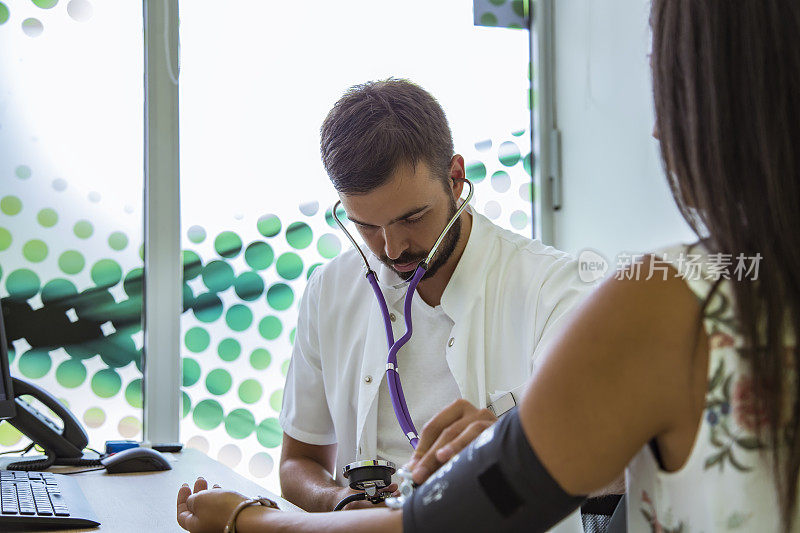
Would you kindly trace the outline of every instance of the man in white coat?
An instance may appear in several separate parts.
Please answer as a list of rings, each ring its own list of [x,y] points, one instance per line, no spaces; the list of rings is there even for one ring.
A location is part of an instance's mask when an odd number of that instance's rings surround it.
[[[418,430],[437,413],[461,398],[481,410],[483,416],[500,416],[514,405],[514,394],[529,378],[537,349],[591,287],[579,279],[577,263],[567,254],[501,228],[469,208],[463,211],[441,244],[417,290],[412,307],[413,336],[397,355],[405,398],[412,418]],[[414,452],[395,418],[385,376],[387,347],[383,318],[358,253],[352,249],[314,271],[301,302],[293,354],[287,377],[280,420],[284,433],[280,472],[282,495],[308,511],[328,511],[352,492],[342,475],[342,466],[357,460],[383,459],[402,466]],[[464,157],[455,154],[451,133],[442,108],[428,92],[405,80],[391,79],[352,87],[333,108],[321,127],[322,160],[346,211],[369,250],[365,252],[387,302],[396,340],[405,332],[403,305],[407,280],[427,254],[459,204],[465,179]],[[372,504],[362,502],[350,504],[348,508]]]

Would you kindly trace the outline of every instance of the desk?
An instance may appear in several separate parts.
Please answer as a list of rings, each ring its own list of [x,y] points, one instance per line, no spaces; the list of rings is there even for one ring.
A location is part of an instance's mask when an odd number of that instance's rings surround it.
[[[247,496],[261,495],[276,501],[282,510],[301,510],[292,504],[280,498],[195,449],[184,449],[181,453],[164,454],[171,462],[173,469],[168,471],[109,475],[103,471],[88,472],[70,476],[77,480],[101,524],[100,528],[59,530],[66,533],[91,532],[135,533],[166,532],[183,532],[176,522],[176,502],[178,489],[184,482],[192,486],[197,476],[203,476],[212,485],[218,482],[223,488],[237,491]],[[82,468],[58,468],[50,469],[55,473]],[[25,531],[21,529],[9,531]]]

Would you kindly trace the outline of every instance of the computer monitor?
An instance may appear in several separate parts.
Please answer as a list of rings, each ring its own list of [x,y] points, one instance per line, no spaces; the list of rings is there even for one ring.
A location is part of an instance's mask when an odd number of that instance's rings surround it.
[[[9,365],[7,341],[3,316],[2,311],[2,305],[0,305],[0,420],[14,417],[16,413],[15,404]]]

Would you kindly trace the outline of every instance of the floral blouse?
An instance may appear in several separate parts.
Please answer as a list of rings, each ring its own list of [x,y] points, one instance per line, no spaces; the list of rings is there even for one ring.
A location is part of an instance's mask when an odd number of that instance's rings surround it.
[[[735,328],[734,313],[730,284],[723,277],[707,305],[704,318],[704,327],[709,339],[709,364],[705,411],[689,458],[679,471],[668,472],[661,469],[650,446],[646,446],[631,460],[626,472],[628,502],[627,519],[629,532],[654,532],[780,531],[780,516],[770,457],[766,446],[757,438],[754,430],[767,424],[765,413],[759,412],[754,401],[754,387],[746,365],[736,352],[741,339]],[[664,250],[655,256],[674,267],[701,301],[705,301],[720,277],[720,269],[715,270],[713,258],[702,247],[681,245]],[[686,255],[695,255],[694,271],[690,271]]]

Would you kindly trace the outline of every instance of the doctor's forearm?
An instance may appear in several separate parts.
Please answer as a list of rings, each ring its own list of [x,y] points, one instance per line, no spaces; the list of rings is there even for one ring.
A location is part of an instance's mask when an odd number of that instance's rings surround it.
[[[331,511],[338,502],[342,487],[338,486],[324,467],[312,459],[303,457],[282,460],[280,467],[281,489],[284,497],[296,505],[309,512],[318,512]]]

